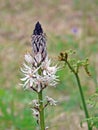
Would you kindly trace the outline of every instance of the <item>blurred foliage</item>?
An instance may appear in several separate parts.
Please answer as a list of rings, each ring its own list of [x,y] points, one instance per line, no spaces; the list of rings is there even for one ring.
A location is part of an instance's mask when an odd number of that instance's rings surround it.
[[[90,110],[91,118],[89,118],[89,122],[90,121],[92,126],[98,128],[98,89],[97,87],[95,93],[92,94],[89,98],[88,103]]]

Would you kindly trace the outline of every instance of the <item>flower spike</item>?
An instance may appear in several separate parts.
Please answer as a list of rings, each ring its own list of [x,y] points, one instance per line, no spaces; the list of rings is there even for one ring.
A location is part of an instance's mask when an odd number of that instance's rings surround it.
[[[35,26],[35,28],[32,35],[32,52],[31,54],[27,53],[24,57],[25,61],[23,64],[23,68],[22,66],[21,71],[25,77],[21,78],[23,88],[26,89],[32,90],[37,94],[38,98],[33,100],[32,103],[33,104],[31,108],[32,108],[32,113],[34,117],[35,117],[37,122],[40,126],[41,130],[45,130],[46,128],[45,129],[44,113],[44,109],[49,105],[54,106],[56,105],[56,101],[53,99],[47,96],[46,99],[47,102],[45,106],[45,102],[43,98],[43,90],[49,86],[49,87],[51,86],[55,87],[58,81],[58,76],[56,76],[56,72],[57,72],[59,68],[58,69],[57,65],[53,66],[51,66],[51,60],[48,59],[46,45],[46,37],[44,33],[40,23],[38,21]]]

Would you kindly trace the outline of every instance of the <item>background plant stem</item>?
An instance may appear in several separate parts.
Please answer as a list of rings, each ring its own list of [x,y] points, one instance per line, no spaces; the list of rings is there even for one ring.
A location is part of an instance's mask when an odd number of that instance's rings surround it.
[[[84,110],[86,118],[88,119],[89,117],[88,110],[87,109],[85,100],[83,92],[80,81],[78,74],[76,73],[75,75],[78,85],[81,97]],[[87,120],[88,128],[88,130],[92,130],[92,128]]]
[[[89,116],[86,104],[83,92],[82,88],[78,74],[78,73],[75,72],[75,71],[68,61],[65,61],[67,64],[69,68],[74,74],[78,84],[79,90],[81,97],[82,102],[85,114],[85,116],[88,120]],[[89,121],[87,121],[88,126],[88,130],[92,130],[92,126],[91,128]]]
[[[39,105],[40,112],[39,110],[40,118],[40,126],[41,130],[45,130],[45,125],[44,116],[44,112],[43,103],[43,99],[42,90],[38,93],[38,97],[40,106]]]

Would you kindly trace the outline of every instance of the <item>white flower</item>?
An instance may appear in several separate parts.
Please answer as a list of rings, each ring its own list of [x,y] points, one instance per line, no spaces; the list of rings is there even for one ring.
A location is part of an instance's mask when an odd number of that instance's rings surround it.
[[[38,111],[34,109],[32,109],[33,113],[32,113],[35,118],[38,118],[39,114],[39,111]]]
[[[58,79],[56,78],[59,78],[55,75],[50,75],[48,74],[42,77],[42,79],[43,84],[44,84],[48,86],[54,86],[55,88],[56,83],[57,85]]]
[[[57,65],[53,66],[49,66],[51,65],[51,60],[48,60],[48,56],[46,59],[42,64],[42,69],[46,71],[48,74],[53,75],[51,74],[55,75],[59,68],[58,69]]]
[[[40,103],[39,105],[38,100],[36,100],[36,99],[32,101],[34,106],[37,107],[39,107]]]
[[[28,53],[26,54],[25,55],[25,61],[28,63],[33,63],[33,57]]]
[[[58,81],[58,76],[56,76],[56,72],[57,72],[59,68],[56,66],[54,66],[50,67],[51,61],[50,59],[49,61],[47,57],[46,59],[42,64],[41,68],[43,69],[43,79],[42,79],[45,84],[51,86],[55,86],[59,80]]]
[[[35,62],[39,64],[40,63],[42,59],[41,54],[39,51],[34,57],[35,61]]]
[[[24,64],[24,68],[21,68],[21,70],[24,74],[25,77],[20,79],[22,80],[20,81],[23,81],[24,82],[23,87],[26,88],[30,88],[28,87],[33,85],[32,71],[32,69],[24,63],[23,66]]]
[[[27,64],[25,63],[23,64],[23,68],[21,68],[22,73],[24,74],[24,78],[21,78],[21,79],[23,82],[23,86],[25,89],[32,88],[33,86],[33,90],[37,91],[38,92],[39,92],[44,88],[47,86],[56,86],[56,85],[59,80],[58,81],[58,76],[56,76],[56,72],[58,71],[58,67],[56,66],[52,66],[52,67],[50,66],[51,62],[50,59],[49,61],[47,57],[46,60],[42,62],[40,66],[38,67],[33,65],[32,62],[33,61],[37,59],[33,59],[30,54],[26,54],[28,55],[25,55],[25,59],[27,63]],[[39,59],[40,61],[40,56],[37,60],[38,60]],[[38,72],[41,71],[41,73]]]
[[[24,68],[21,68],[22,73],[23,71],[24,77],[25,78],[21,78],[21,82],[22,80],[24,82],[23,87],[27,89],[28,88],[32,87],[34,85],[35,86],[36,85],[35,82],[37,75],[37,74],[36,72],[38,68],[36,69],[31,68],[28,64],[27,66],[25,63],[23,64]]]
[[[55,106],[57,102],[58,101],[56,101],[50,97],[48,96],[46,96],[46,98],[47,102],[51,105],[54,105]]]

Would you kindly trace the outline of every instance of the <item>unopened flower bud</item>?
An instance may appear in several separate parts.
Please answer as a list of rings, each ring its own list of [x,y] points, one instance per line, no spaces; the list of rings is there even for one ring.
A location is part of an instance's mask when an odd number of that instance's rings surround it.
[[[25,61],[28,63],[33,63],[33,59],[31,55],[28,53],[26,54],[25,55]]]
[[[49,104],[53,106],[54,105],[55,106],[57,102],[58,101],[56,101],[50,97],[48,96],[46,96],[46,99]]]
[[[44,61],[47,55],[46,44],[46,37],[44,33],[43,34],[43,30],[40,23],[38,21],[35,26],[35,28],[33,32],[32,39],[32,44],[33,50],[32,48],[34,57],[36,63],[39,64]]]
[[[39,111],[38,111],[34,109],[32,109],[32,113],[35,118],[38,118],[39,114]]]

